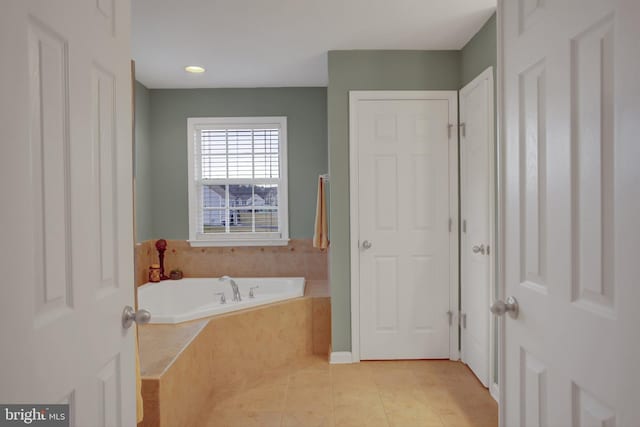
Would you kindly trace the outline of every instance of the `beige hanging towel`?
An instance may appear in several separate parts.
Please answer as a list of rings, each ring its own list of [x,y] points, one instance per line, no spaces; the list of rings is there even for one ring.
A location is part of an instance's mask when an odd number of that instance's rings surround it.
[[[320,176],[318,182],[317,204],[315,222],[313,242],[314,247],[322,249],[327,249],[329,245],[327,225],[327,217],[325,195],[325,181],[322,176]]]

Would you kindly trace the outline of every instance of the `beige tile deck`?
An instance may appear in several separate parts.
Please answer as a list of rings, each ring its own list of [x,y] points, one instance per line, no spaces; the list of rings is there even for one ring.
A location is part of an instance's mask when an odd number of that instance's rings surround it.
[[[254,384],[248,384],[241,389],[228,391],[221,395],[214,395],[200,425],[206,427],[382,427],[494,427],[498,425],[498,411],[497,404],[464,364],[450,361],[407,361],[367,362],[351,365],[329,365],[323,357],[314,356],[305,359]]]
[[[200,319],[195,321],[176,324],[149,324],[140,326],[138,337],[139,341],[139,348],[141,364],[141,373],[142,377],[153,378],[161,376],[165,370],[169,367],[191,340],[195,338],[209,321],[209,319]]]

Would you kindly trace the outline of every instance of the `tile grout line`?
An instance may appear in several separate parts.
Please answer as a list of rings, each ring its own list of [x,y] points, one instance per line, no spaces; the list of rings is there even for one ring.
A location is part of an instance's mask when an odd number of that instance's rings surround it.
[[[389,427],[392,425],[382,398],[379,385],[375,380],[375,378],[373,378],[373,372],[371,369],[371,367],[367,367],[368,371],[369,369],[369,374],[372,378],[372,380],[375,385],[376,394],[377,394],[379,401],[384,413],[387,426]]]
[[[282,408],[280,411],[280,421],[279,423],[280,427],[283,427],[284,423],[284,414],[286,409],[291,379],[291,373],[290,369],[287,369],[287,378],[284,395],[284,399],[283,403]]]
[[[442,427],[446,427],[443,417],[440,410],[436,407],[435,408],[430,400],[428,400],[427,395],[424,395],[426,406],[432,411],[436,413],[438,418],[440,422],[440,426]],[[421,393],[425,394],[424,393],[424,389],[427,387],[422,385],[420,387]],[[416,378],[416,373],[410,369],[414,378]],[[428,387],[431,388],[434,386],[430,384]]]
[[[334,427],[336,426],[335,411],[334,390],[334,382],[333,378],[334,374],[331,366],[330,364],[329,369],[330,386],[331,394],[331,414],[332,418],[331,422]]]

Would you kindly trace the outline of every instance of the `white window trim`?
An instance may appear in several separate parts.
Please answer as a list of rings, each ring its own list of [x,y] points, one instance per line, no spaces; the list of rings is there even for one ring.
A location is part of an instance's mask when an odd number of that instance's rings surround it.
[[[246,246],[286,246],[289,241],[288,196],[287,130],[287,117],[193,117],[187,119],[188,173],[189,230],[189,243],[193,247]],[[280,179],[278,191],[278,217],[280,233],[278,237],[270,237],[268,233],[256,233],[240,235],[229,234],[219,235],[208,235],[202,238],[198,233],[198,222],[197,218],[199,201],[196,188],[195,171],[195,149],[197,130],[202,127],[235,128],[252,128],[256,125],[269,125],[278,127],[280,131],[279,143]]]

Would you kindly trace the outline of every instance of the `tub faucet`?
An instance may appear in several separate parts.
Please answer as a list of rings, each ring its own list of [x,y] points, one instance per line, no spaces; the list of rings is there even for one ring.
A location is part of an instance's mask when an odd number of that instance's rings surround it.
[[[231,277],[227,276],[223,276],[218,280],[223,281],[228,280],[232,288],[233,292],[233,301],[239,302],[242,301],[242,300],[239,289],[236,283]]]

